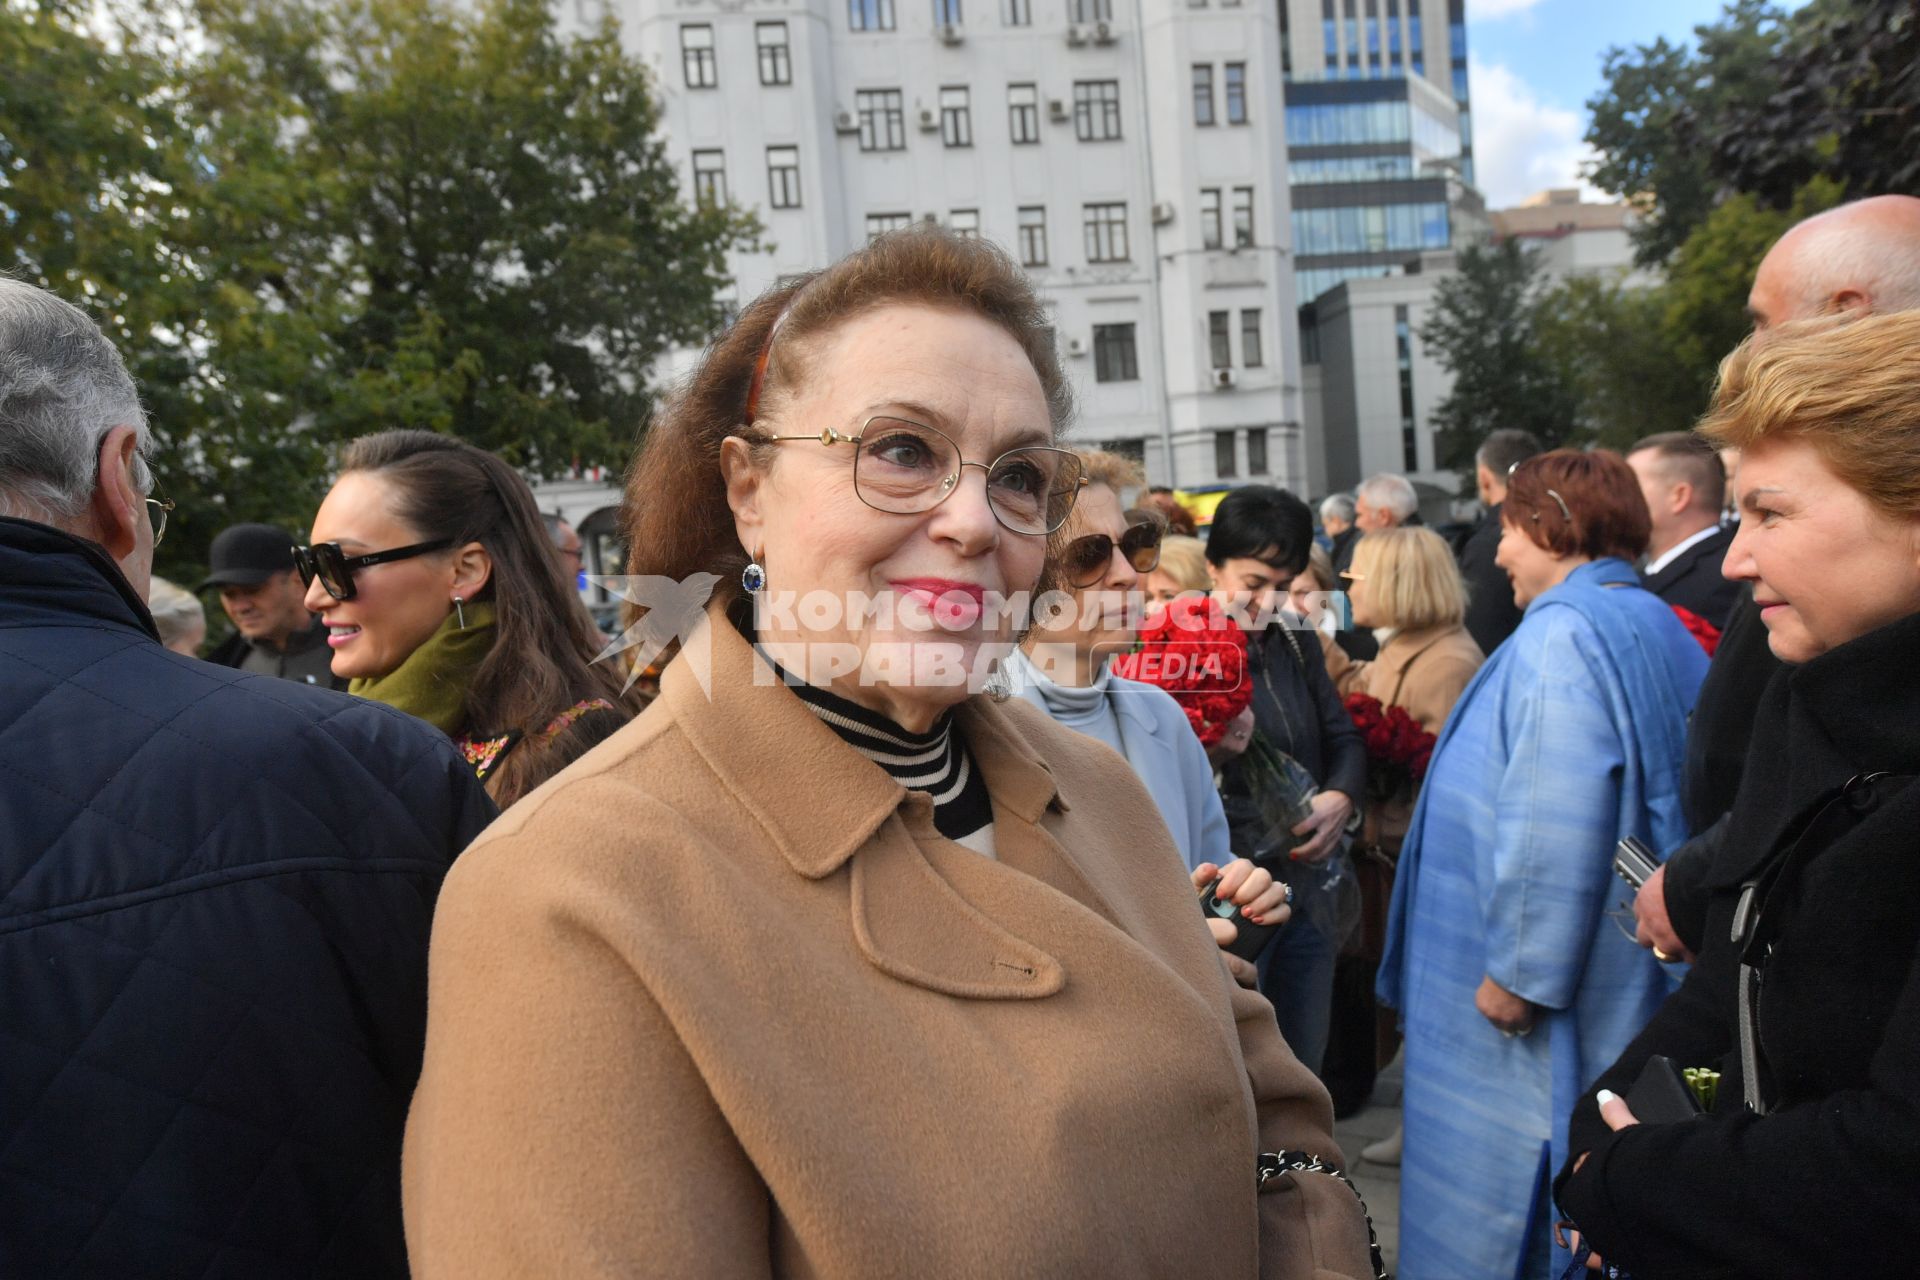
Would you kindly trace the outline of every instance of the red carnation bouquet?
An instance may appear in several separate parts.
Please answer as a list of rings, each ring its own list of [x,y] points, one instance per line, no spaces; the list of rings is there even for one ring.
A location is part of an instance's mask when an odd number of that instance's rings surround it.
[[[1400,706],[1387,707],[1371,695],[1356,693],[1345,696],[1344,706],[1364,739],[1369,757],[1369,785],[1377,799],[1387,799],[1404,787],[1410,790],[1425,777],[1436,741],[1435,735],[1426,731]]]
[[[1247,668],[1247,640],[1244,632],[1217,602],[1207,595],[1179,596],[1148,621],[1139,634],[1137,651],[1113,658],[1109,665],[1115,675],[1156,685],[1175,697],[1203,745],[1211,749],[1220,742],[1230,722],[1251,704],[1251,689]]]

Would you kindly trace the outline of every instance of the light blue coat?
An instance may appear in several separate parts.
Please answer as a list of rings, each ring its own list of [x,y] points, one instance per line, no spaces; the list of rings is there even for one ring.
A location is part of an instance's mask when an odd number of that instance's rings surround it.
[[[1232,858],[1225,815],[1206,753],[1180,706],[1169,693],[1153,685],[1103,673],[1104,715],[1096,717],[1095,731],[1061,714],[1048,695],[1085,696],[1088,690],[1061,689],[1030,663],[1021,660],[1008,664],[1017,694],[1061,722],[1106,742],[1120,752],[1150,792],[1190,869],[1204,861],[1223,865]]]
[[[1657,849],[1671,848],[1687,835],[1681,804],[1686,720],[1707,665],[1706,656],[1664,603],[1640,588],[1630,565],[1607,558],[1581,567],[1530,605],[1518,630],[1493,653],[1461,697],[1440,738],[1401,855],[1377,991],[1402,1014],[1406,1043],[1399,1273],[1403,1280],[1492,1280],[1546,1273],[1544,1254],[1528,1257],[1552,1217],[1544,1179],[1564,1161],[1567,1123],[1574,1100],[1646,1023],[1670,991],[1673,976],[1604,917],[1631,898],[1611,869],[1616,840],[1634,834]],[[1487,977],[1543,1008],[1529,1037],[1506,1038],[1475,1010],[1475,991]]]

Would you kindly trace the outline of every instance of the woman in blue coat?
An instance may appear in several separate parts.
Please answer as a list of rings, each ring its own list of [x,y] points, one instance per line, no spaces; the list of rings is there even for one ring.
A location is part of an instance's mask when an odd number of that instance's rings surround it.
[[[1707,666],[1704,654],[1667,606],[1640,587],[1631,562],[1645,549],[1650,519],[1631,470],[1615,453],[1560,450],[1522,463],[1511,478],[1497,563],[1508,572],[1524,620],[1467,687],[1441,738],[1401,856],[1378,991],[1404,1018],[1406,1050],[1399,1274],[1406,1280],[1548,1276],[1550,1267],[1548,1175],[1564,1158],[1569,1112],[1588,1082],[1613,1061],[1669,994],[1670,982],[1658,961],[1605,917],[1628,893],[1611,871],[1615,843],[1627,835],[1670,849],[1687,835],[1680,799],[1686,719]]]

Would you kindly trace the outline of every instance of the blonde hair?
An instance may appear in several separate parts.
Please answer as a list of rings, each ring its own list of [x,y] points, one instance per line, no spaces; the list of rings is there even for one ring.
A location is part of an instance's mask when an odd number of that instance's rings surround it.
[[[1144,467],[1137,461],[1115,453],[1097,449],[1077,449],[1076,453],[1082,463],[1086,483],[1103,485],[1111,489],[1118,499],[1124,490],[1138,488],[1146,483]]]
[[[1158,570],[1172,579],[1182,591],[1208,591],[1211,587],[1211,580],[1206,566],[1204,543],[1198,538],[1170,533],[1162,538]]]
[[[1882,512],[1903,520],[1920,516],[1920,310],[1846,318],[1824,317],[1773,327],[1746,340],[1721,363],[1712,407],[1697,429],[1717,446],[1747,449],[1766,439],[1801,439],[1816,449],[1837,476]]]
[[[1400,527],[1369,533],[1357,542],[1350,572],[1365,581],[1377,626],[1405,630],[1459,625],[1464,621],[1466,598],[1464,585],[1446,541],[1427,527]]]

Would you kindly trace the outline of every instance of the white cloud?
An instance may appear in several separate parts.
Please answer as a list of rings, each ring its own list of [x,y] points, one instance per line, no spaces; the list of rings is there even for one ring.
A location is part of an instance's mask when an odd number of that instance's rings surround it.
[[[1490,20],[1503,18],[1528,11],[1536,7],[1542,0],[1468,0],[1469,18]]]
[[[1579,179],[1580,167],[1594,155],[1582,140],[1584,120],[1580,112],[1543,103],[1532,87],[1505,66],[1476,59],[1470,61],[1472,140],[1477,181],[1491,209],[1510,207],[1530,195],[1547,188],[1581,186],[1585,199],[1605,199]],[[1511,5],[1516,0],[1493,0]]]

